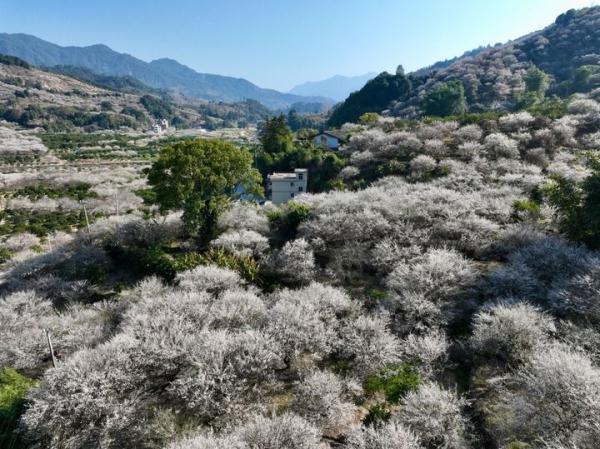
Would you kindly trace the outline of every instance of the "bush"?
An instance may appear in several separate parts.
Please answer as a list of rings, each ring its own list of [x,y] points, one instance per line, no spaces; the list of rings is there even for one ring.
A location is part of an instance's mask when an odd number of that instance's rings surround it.
[[[473,334],[470,341],[471,345],[476,352],[481,355],[503,360],[512,365],[516,365],[527,362],[535,352],[543,350],[543,345],[547,343],[549,337],[555,330],[553,320],[534,307],[527,304],[519,304],[501,303],[487,308],[475,315],[473,319]]]
[[[21,447],[17,434],[15,433],[20,415],[23,411],[25,403],[25,398],[28,391],[35,386],[37,382],[21,375],[15,370],[11,368],[0,368],[0,447],[7,448],[17,448]]]
[[[378,427],[368,427],[357,430],[348,435],[346,444],[341,447],[346,449],[423,449],[417,438],[410,429],[396,423],[391,422]]]
[[[309,219],[311,215],[310,206],[292,201],[290,201],[279,209],[274,209],[268,216],[272,232],[277,236],[280,241],[285,242],[296,238],[298,227],[301,223]]]
[[[426,383],[416,390],[410,391],[402,401],[401,407],[398,412],[392,415],[392,420],[405,426],[413,431],[423,446],[427,448],[462,449],[467,446],[467,420],[462,415],[462,408],[466,406],[466,401],[457,398],[455,394],[443,389],[435,383]]]
[[[496,425],[495,431],[505,443],[515,438],[532,444],[535,440],[555,441],[568,446],[587,448],[596,447],[600,426],[600,372],[585,355],[560,346],[549,346],[545,350],[535,352],[528,363],[522,366],[517,372],[512,382],[508,382],[500,393],[500,403],[492,408],[493,415],[489,417]]]
[[[314,255],[308,243],[305,239],[300,238],[295,240],[286,242],[282,249],[274,252],[268,263],[270,271],[273,277],[284,284],[297,285],[306,285],[314,278],[315,272],[315,264]]]
[[[558,176],[552,176],[552,182],[544,187],[543,191],[549,202],[556,209],[560,229],[571,239],[582,242],[594,249],[600,249],[600,158],[589,155],[588,160],[592,173],[579,185],[574,181]]]
[[[403,397],[411,391],[418,389],[421,379],[418,373],[413,366],[407,363],[387,368],[379,373],[368,377],[365,381],[364,388],[366,392],[371,393],[382,392],[388,401],[394,404],[398,403]]]

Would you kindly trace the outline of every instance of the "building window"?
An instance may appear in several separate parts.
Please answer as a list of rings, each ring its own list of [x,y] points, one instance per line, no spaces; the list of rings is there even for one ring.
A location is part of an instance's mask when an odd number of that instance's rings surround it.
[[[290,186],[293,187],[294,187],[294,182],[290,182]]]
[[[298,191],[301,192],[303,191],[303,187],[301,186],[299,186]]]
[[[291,197],[293,198],[294,197],[294,193],[291,193],[290,196]]]
[[[298,176],[299,180],[303,180],[303,174],[299,174]]]

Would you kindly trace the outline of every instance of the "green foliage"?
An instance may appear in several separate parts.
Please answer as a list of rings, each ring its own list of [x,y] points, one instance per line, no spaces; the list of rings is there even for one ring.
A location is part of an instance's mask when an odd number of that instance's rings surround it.
[[[588,163],[592,173],[579,185],[574,181],[558,176],[552,176],[552,182],[543,187],[542,191],[552,206],[556,209],[559,227],[570,239],[584,243],[594,249],[600,249],[600,156],[588,154]]]
[[[0,370],[0,447],[5,448],[15,448],[22,447],[15,433],[19,418],[24,409],[25,401],[25,397],[28,391],[35,386],[37,382],[22,375],[12,368],[4,368]]]
[[[231,197],[236,186],[243,185],[248,193],[262,194],[260,173],[252,167],[252,154],[246,150],[239,148],[228,142],[217,140],[190,140],[165,147],[160,153],[158,158],[153,164],[148,173],[148,181],[156,196],[156,202],[163,212],[170,210],[183,210],[182,218],[187,231],[192,234],[198,234],[206,244],[212,239],[218,216],[229,206]]]
[[[213,248],[205,252],[201,258],[201,264],[206,265],[216,265],[222,268],[226,268],[238,272],[242,278],[251,283],[261,283],[261,274],[259,265],[252,257],[245,255],[238,256],[232,254],[221,248],[217,249]]]
[[[384,72],[373,79],[367,82],[363,88],[358,91],[353,93],[340,105],[334,109],[328,121],[328,125],[334,127],[338,127],[347,122],[356,122],[364,113],[371,112],[379,113],[386,109],[392,101],[398,101],[406,99],[410,93],[412,88],[410,80],[404,74],[396,74],[394,75]]]
[[[319,129],[323,127],[325,123],[324,118],[322,114],[311,114],[313,115],[299,114],[294,108],[288,112],[287,119],[287,124],[291,129],[292,131],[296,131],[307,128],[314,129]]]
[[[600,65],[585,65],[578,67],[575,71],[572,82],[572,92],[587,92],[599,86],[600,82],[597,81],[593,82],[594,76],[600,72]]]
[[[520,199],[513,202],[513,211],[512,216],[515,221],[522,221],[524,218],[530,220],[536,220],[540,217],[541,211],[541,207],[539,203],[530,199]]]
[[[363,420],[364,425],[369,426],[375,426],[382,423],[386,422],[390,419],[391,415],[391,411],[389,407],[385,404],[376,404],[370,407],[369,407],[367,416]]]
[[[365,381],[364,386],[366,392],[370,393],[381,392],[385,394],[387,401],[394,404],[398,403],[401,398],[405,396],[408,392],[418,389],[421,379],[418,373],[410,363],[404,363],[397,366],[393,366],[385,369],[378,374],[369,376]]]
[[[4,235],[16,233],[29,232],[41,237],[57,231],[71,232],[73,227],[82,228],[86,225],[83,211],[75,211],[71,212],[61,211],[40,212],[36,211],[16,210],[7,209],[9,210],[0,210],[0,235]],[[89,219],[91,223],[94,217],[90,214]]]
[[[262,125],[259,131],[259,139],[261,143],[263,151],[269,154],[285,153],[290,152],[293,148],[293,134],[291,130],[287,125],[286,118],[284,115],[280,115],[266,120]]]
[[[370,126],[375,124],[379,121],[380,117],[380,115],[374,112],[366,112],[359,117],[359,122],[361,125]]]
[[[310,218],[311,212],[308,206],[293,201],[289,201],[279,209],[276,209],[270,212],[268,216],[271,229],[278,240],[284,242],[295,239],[297,234],[297,230],[299,225]]]
[[[7,248],[3,247],[0,247],[0,264],[2,264],[9,260],[12,256],[13,255],[12,251]]]
[[[28,69],[32,68],[31,67],[27,62],[17,57],[13,56],[0,54],[0,64],[16,66],[22,67]]]
[[[461,115],[467,112],[467,107],[464,88],[462,82],[455,80],[441,83],[426,93],[424,100],[423,107],[424,113],[429,116],[440,116]]]
[[[333,181],[343,166],[343,162],[336,154],[323,151],[306,142],[294,146],[293,134],[287,125],[285,116],[281,115],[267,120],[259,130],[259,138],[262,146],[257,155],[256,165],[265,180],[269,173],[277,171],[283,172],[292,171],[297,168],[307,168],[309,173],[308,182],[308,191],[318,192],[330,189]]]
[[[148,95],[144,95],[139,100],[142,105],[148,112],[152,116],[157,119],[171,119],[173,115],[173,111],[172,107],[170,103],[160,98],[154,96]]]
[[[532,115],[537,116],[547,117],[551,119],[557,119],[562,117],[567,114],[567,102],[556,96],[552,96],[551,98],[547,98],[543,101],[532,105],[527,108],[527,111],[531,113]]]
[[[95,198],[98,196],[95,192],[90,191],[91,185],[86,183],[79,183],[81,184],[63,185],[65,186],[37,184],[21,188],[10,193],[11,197],[25,196],[32,200],[36,200],[43,197],[54,198],[68,197],[73,199],[82,200],[88,198]]]
[[[533,66],[528,70],[523,79],[526,85],[526,92],[530,92],[536,94],[539,99],[542,101],[549,86],[550,80],[549,76],[543,71],[537,67]]]

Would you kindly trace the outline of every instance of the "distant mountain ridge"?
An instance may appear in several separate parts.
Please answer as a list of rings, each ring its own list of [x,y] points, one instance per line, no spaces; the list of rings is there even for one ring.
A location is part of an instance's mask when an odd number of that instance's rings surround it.
[[[365,83],[377,75],[374,71],[363,75],[351,76],[336,75],[323,80],[306,82],[298,85],[291,89],[288,93],[293,94],[307,96],[320,96],[335,99],[333,100],[342,101],[348,97],[353,92],[363,87]]]
[[[127,54],[117,52],[102,44],[83,47],[68,46],[64,47],[45,41],[32,35],[0,33],[0,53],[18,57],[37,67],[49,67],[61,66],[82,67],[100,75],[132,77],[153,88],[175,91],[191,98],[228,102],[237,102],[249,99],[257,100],[271,109],[285,109],[295,103],[321,103],[330,105],[334,102],[330,99],[321,97],[307,97],[279,92],[275,90],[261,88],[244,79],[198,72],[174,60],[166,58],[146,62]]]

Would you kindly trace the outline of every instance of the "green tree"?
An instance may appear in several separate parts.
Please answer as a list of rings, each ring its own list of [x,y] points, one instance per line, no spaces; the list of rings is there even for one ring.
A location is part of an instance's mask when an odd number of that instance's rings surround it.
[[[461,81],[454,80],[441,83],[426,93],[423,106],[424,111],[426,115],[442,117],[452,115],[464,115],[467,111],[464,87]]]
[[[377,123],[380,117],[380,115],[374,112],[366,112],[359,117],[359,122],[361,125],[368,126],[373,125]]]
[[[550,80],[548,75],[544,71],[534,66],[528,70],[523,79],[526,85],[526,92],[535,94],[540,101],[544,99],[547,89],[548,89]]]
[[[228,206],[235,187],[242,184],[248,193],[262,194],[262,190],[260,173],[252,167],[252,156],[250,152],[227,142],[216,140],[191,140],[164,147],[148,172],[148,181],[156,196],[156,201],[162,211],[175,210],[183,210],[183,221],[189,233],[199,235],[203,243],[208,243],[213,236],[217,218]]]
[[[272,154],[290,151],[293,147],[293,133],[287,125],[287,118],[283,115],[279,115],[265,121],[259,132],[259,139],[265,152]]]
[[[594,249],[600,249],[600,157],[596,155],[589,155],[589,163],[592,173],[580,184],[568,179],[558,176],[554,176],[551,183],[545,186],[543,190],[550,204],[556,208],[559,227],[570,239],[584,243]]]

